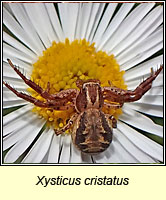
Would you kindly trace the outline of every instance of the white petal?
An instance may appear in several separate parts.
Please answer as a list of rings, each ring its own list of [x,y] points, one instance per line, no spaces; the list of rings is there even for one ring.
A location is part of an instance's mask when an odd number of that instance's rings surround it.
[[[102,38],[102,36],[106,29],[113,14],[118,4],[116,3],[109,3],[103,15],[98,27],[94,37],[93,42],[97,43],[96,44],[96,47],[98,47],[99,43]]]
[[[50,146],[51,141],[54,133],[55,132],[51,129],[46,128],[44,132],[41,134],[40,138],[39,138],[31,149],[22,161],[22,163],[40,163],[45,156]]]
[[[16,58],[24,60],[26,62],[32,63],[30,62],[32,62],[32,58],[27,54],[24,53],[5,43],[3,43],[3,49],[4,53],[8,54],[9,59],[11,55],[12,56],[15,56]]]
[[[112,155],[108,160],[109,163],[115,163],[116,158],[114,157],[118,157],[118,163],[138,163],[138,161],[134,156],[130,154],[130,152],[125,149],[119,142],[118,140],[115,140],[114,144],[114,148],[115,152],[113,157]]]
[[[38,115],[34,113],[29,109],[31,108],[32,110],[32,106],[28,106],[30,105],[22,107],[25,109],[19,109],[5,116],[4,116],[3,133],[4,136],[16,130],[22,129],[24,127],[28,125],[28,122],[30,125],[30,121],[37,119],[36,120],[38,119]],[[14,118],[11,116],[15,116],[15,118]],[[10,122],[9,120],[10,118]],[[7,124],[6,122],[7,120]]]
[[[99,7],[96,14],[95,19],[93,26],[91,30],[91,35],[90,33],[89,41],[91,41],[91,43],[94,36],[96,29],[99,23],[99,19],[100,20],[103,13],[104,7],[105,7],[105,3],[99,3],[99,5]],[[94,3],[92,8],[93,9],[94,8]],[[96,4],[98,4],[98,3],[96,3],[95,4],[97,6]]]
[[[116,14],[113,18],[105,32],[103,34],[100,41],[99,45],[98,50],[102,49],[104,45],[108,40],[109,39],[110,39],[112,35],[116,30],[124,19],[131,9],[133,7],[134,3],[123,3],[121,7],[119,9]]]
[[[21,130],[24,135],[24,137],[15,144],[7,153],[4,159],[4,162],[7,163],[12,163],[16,161],[22,154],[31,144],[41,129],[45,122],[46,121],[41,120],[37,120],[37,121],[32,122],[33,126],[33,128],[28,129],[28,127],[25,127],[25,129]]]
[[[128,124],[140,129],[149,133],[151,133],[158,136],[163,137],[163,127],[154,123],[151,119],[142,114],[131,109],[126,105],[124,105],[123,109],[123,113],[119,118],[119,119]]]
[[[11,9],[13,12],[13,13],[18,21],[31,39],[33,41],[36,48],[36,52],[38,56],[42,54],[42,50],[44,50],[44,47],[40,39],[35,30],[35,29],[32,24],[23,6],[25,4],[21,3],[18,3],[12,4],[13,3],[9,4]]]
[[[122,65],[121,66],[121,67],[122,70],[126,70],[136,65],[145,60],[157,52],[163,48],[163,42],[161,42],[157,44],[151,48],[138,54],[130,60],[125,63]],[[142,45],[141,49],[143,47],[143,43]]]
[[[42,164],[47,164],[48,156],[48,152],[47,152],[44,157],[40,162]]]
[[[125,149],[129,152],[130,152],[131,155],[137,159],[139,163],[153,163],[156,161],[153,159],[145,153],[135,146],[136,145],[129,140],[124,135],[120,130],[116,129],[115,128],[114,133],[116,136],[116,138]]]
[[[60,17],[62,25],[63,30],[64,32],[65,38],[69,38],[70,41],[72,41],[74,40],[76,27],[77,22],[78,12],[80,9],[80,3],[59,3],[58,5]]]
[[[143,113],[154,116],[159,117],[163,117],[163,106],[152,105],[148,104],[140,103],[134,102],[136,103],[129,103],[128,106],[130,108]]]
[[[59,159],[60,150],[61,146],[60,143],[61,145],[61,136],[56,136],[54,133],[53,138],[51,144],[50,143],[50,148],[48,154],[48,158],[47,163],[58,163]]]
[[[144,96],[139,100],[136,102],[149,104],[153,105],[157,105],[162,106],[163,104],[163,96],[156,96],[146,95]]]
[[[55,40],[57,41],[57,37],[53,29],[49,16],[47,11],[46,6],[47,3],[38,3],[37,5],[36,3],[36,8],[35,15],[37,10],[37,13],[40,19],[41,18],[43,19],[41,20],[40,20],[42,28],[43,31],[44,29],[44,32],[47,37],[49,41],[49,42],[53,43],[51,42]]]
[[[136,46],[129,51],[124,54],[120,59],[118,57],[117,60],[119,64],[120,64],[122,69],[126,69],[125,70],[129,68],[130,67],[125,64],[131,61],[130,60],[134,59],[136,56],[136,58],[140,56],[144,52],[150,52],[152,48],[156,49],[154,48],[161,45],[158,44],[162,43],[163,39],[163,29],[162,27],[159,29],[151,35]],[[153,54],[148,55],[150,56]],[[125,66],[127,67],[124,67]]]
[[[132,128],[125,124],[119,121],[118,122],[118,129],[132,142],[140,149],[153,158],[159,160],[159,161],[163,161],[163,147],[157,143],[143,135],[138,132]]]
[[[59,41],[64,42],[65,38],[64,34],[61,27],[60,22],[57,15],[56,11],[54,7],[54,4],[52,3],[46,3],[45,6],[47,10],[47,12],[50,18],[51,23],[53,27],[54,31],[57,36],[58,39],[56,40]]]
[[[49,28],[49,25],[45,24],[45,20],[42,15],[47,13],[45,11],[45,10],[42,3],[24,3],[23,5],[32,24],[42,41],[45,47],[47,48],[51,46],[51,42],[48,37],[47,32],[48,34],[47,27]],[[39,11],[43,10],[42,11],[42,12]],[[43,12],[44,10],[44,14]]]
[[[153,33],[156,28],[162,23],[163,19],[163,18],[162,14],[163,10],[162,6],[158,6],[152,10],[138,25],[127,37],[112,50],[112,53],[116,56],[119,61],[121,61],[121,58],[125,57],[129,51],[141,43],[145,38],[149,37],[149,35]],[[117,56],[118,55],[120,56]]]
[[[144,17],[152,8],[155,4],[153,3],[143,3],[136,7],[125,19],[120,25],[116,31],[112,36],[105,46],[104,45],[103,50],[105,50],[111,52],[113,48],[117,46],[124,38],[128,36],[129,33],[133,31],[138,24]]]
[[[86,32],[88,25],[90,17],[92,7],[92,3],[83,3],[80,8],[79,12],[78,13],[78,21],[76,29],[75,38],[80,39],[81,39],[85,38]]]
[[[156,95],[163,96],[163,87],[154,87],[152,88],[145,94],[149,95],[156,96]]]
[[[9,3],[3,3],[3,7],[5,7],[8,12],[11,13],[12,13],[12,12],[9,6]]]
[[[33,106],[30,104],[27,105],[12,112],[7,115],[6,114],[3,118],[3,126],[5,126],[12,122],[13,120],[19,118],[21,116],[22,116],[28,111],[32,110]]]
[[[3,100],[4,102],[13,101],[20,100],[20,98],[15,95],[15,94],[10,91],[3,91]],[[23,101],[27,102],[24,100],[23,100]]]
[[[70,163],[83,163],[81,156],[81,151],[77,150],[75,146],[74,148],[74,146],[71,142],[71,154]]]
[[[8,108],[18,106],[24,105],[28,104],[28,102],[23,100],[18,100],[14,101],[7,101],[3,102],[3,108]]]
[[[69,163],[71,154],[70,152],[71,150],[70,149],[71,141],[71,137],[69,136],[63,136],[62,139],[62,151],[60,157],[59,163]]]
[[[36,55],[22,44],[17,40],[16,39],[12,37],[8,34],[5,32],[3,32],[3,39],[4,41],[18,50],[24,53],[25,54],[26,54],[31,57],[31,59],[35,61],[36,59]]]
[[[29,131],[33,131],[34,127],[34,123],[37,123],[38,119],[39,120],[37,116],[30,114],[32,113],[28,113],[23,116],[23,120],[22,120],[19,118],[18,120],[14,120],[14,123],[11,123],[5,128],[4,132],[8,134],[3,140],[3,149],[5,150],[7,149],[21,140],[26,137],[27,134],[29,134]],[[11,128],[11,129],[8,128],[12,127]]]
[[[123,77],[124,77],[125,81],[130,81],[136,79],[144,77],[142,76],[146,77],[146,75],[149,76],[151,71],[150,69],[153,68],[155,72],[156,67],[156,65],[158,69],[159,67],[159,65],[163,63],[163,55],[160,56],[158,56],[143,63],[139,65],[137,65],[137,66],[126,71]]]
[[[86,33],[85,37],[88,42],[89,40],[89,39],[91,35],[92,34],[93,34],[94,25],[96,21],[100,7],[100,4],[102,3],[93,3],[92,6],[90,17],[88,25],[86,32]]]
[[[22,28],[12,15],[4,8],[3,9],[3,21],[5,25],[16,37],[32,50],[36,53],[38,53],[38,50],[36,46],[35,45],[34,41],[32,41],[32,40],[29,36],[27,32],[23,29]]]

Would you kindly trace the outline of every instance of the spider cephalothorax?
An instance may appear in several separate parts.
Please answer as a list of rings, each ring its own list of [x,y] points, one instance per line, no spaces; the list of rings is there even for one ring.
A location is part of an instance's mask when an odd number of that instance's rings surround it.
[[[105,114],[102,110],[103,108],[112,109],[118,109],[122,107],[125,102],[131,102],[139,100],[151,87],[153,81],[158,75],[163,68],[162,64],[159,69],[155,72],[151,71],[151,75],[145,80],[133,91],[120,89],[116,87],[101,87],[99,80],[92,79],[85,81],[77,80],[76,84],[79,89],[69,89],[63,90],[55,94],[49,94],[49,89],[50,85],[48,81],[47,89],[43,90],[39,85],[28,79],[21,73],[17,67],[13,65],[11,61],[8,59],[9,64],[24,81],[24,82],[42,96],[47,102],[40,101],[29,95],[19,92],[9,85],[9,84],[3,81],[4,85],[19,97],[25,100],[30,102],[39,107],[43,107],[58,110],[66,110],[72,107],[75,112],[71,118],[65,126],[59,130],[55,130],[56,135],[60,135],[68,129],[72,129],[72,140],[75,146],[81,151],[85,153],[90,153],[90,154],[102,152],[107,149],[110,144],[112,140],[112,128],[116,128],[116,120],[113,115]]]

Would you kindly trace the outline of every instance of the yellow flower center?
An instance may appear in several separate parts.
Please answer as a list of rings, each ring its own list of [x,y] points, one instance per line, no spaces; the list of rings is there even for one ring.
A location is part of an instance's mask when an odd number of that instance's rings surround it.
[[[95,43],[91,44],[84,39],[82,40],[74,40],[71,44],[67,38],[65,43],[58,42],[60,43],[53,42],[51,47],[44,51],[43,54],[33,66],[33,72],[32,70],[31,80],[38,84],[45,90],[49,81],[50,85],[50,89],[49,93],[52,94],[58,93],[59,91],[70,88],[77,88],[76,84],[76,80],[79,79],[85,80],[90,79],[96,79],[100,80],[102,86],[110,86],[110,84],[119,88],[126,89],[127,87],[124,83],[123,77],[124,71],[120,71],[120,68],[118,64],[113,55],[107,55],[106,52],[96,51],[94,44]],[[54,129],[58,129],[63,127],[71,116],[75,111],[71,109],[63,111],[52,110],[48,108],[43,108],[35,106],[33,111],[36,112],[41,116],[47,120],[47,124],[53,126]],[[113,110],[103,109],[104,112],[113,115],[117,118],[123,111],[120,109]],[[44,101],[46,100],[32,89],[28,87],[28,90],[32,96],[39,100]]]

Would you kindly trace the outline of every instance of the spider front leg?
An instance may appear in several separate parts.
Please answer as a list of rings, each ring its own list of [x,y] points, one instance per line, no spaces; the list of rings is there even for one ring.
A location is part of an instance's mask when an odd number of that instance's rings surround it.
[[[163,65],[161,65],[159,69],[154,73],[153,69],[151,67],[151,75],[139,85],[136,89],[132,91],[128,90],[125,92],[124,92],[123,96],[124,94],[123,98],[124,96],[124,102],[133,102],[138,100],[147,92],[151,89],[152,85],[152,83],[156,78],[159,74],[163,68]]]
[[[74,108],[74,103],[72,102],[68,104],[67,104],[62,100],[64,99],[57,100],[59,101],[51,100],[50,100],[46,102],[41,101],[31,96],[21,92],[19,92],[12,87],[7,83],[3,81],[3,84],[10,90],[19,97],[29,102],[34,104],[34,105],[39,107],[50,108],[56,110],[67,110],[71,108]]]
[[[50,87],[50,83],[48,81],[46,90],[44,90],[38,85],[34,82],[26,78],[19,70],[16,66],[15,67],[9,58],[8,61],[8,62],[10,65],[23,80],[25,83],[33,89],[45,99],[47,100],[47,102],[43,102],[38,100],[31,96],[17,91],[8,84],[9,83],[3,82],[3,83],[5,86],[19,97],[29,102],[30,102],[39,107],[52,108],[50,109],[61,110],[66,110],[72,107],[74,107],[74,101],[78,92],[78,90],[74,89],[69,89],[61,91],[55,94],[49,94]]]
[[[35,105],[39,107],[50,107],[49,102],[43,102],[31,96],[21,92],[19,92],[12,87],[7,83],[4,81],[3,80],[3,84],[10,90],[19,97],[29,102],[34,104]]]
[[[163,65],[161,65],[159,69],[154,73],[152,69],[151,70],[151,75],[145,80],[134,90],[133,91],[129,90],[125,90],[114,87],[103,87],[102,90],[104,99],[109,100],[115,102],[121,103],[122,104],[126,102],[131,102],[139,100],[151,87],[153,82],[159,74],[163,68]]]
[[[44,98],[48,100],[58,100],[63,98],[67,96],[68,99],[71,98],[75,97],[77,92],[76,89],[69,89],[62,93],[61,92],[56,94],[49,94],[50,87],[50,83],[48,81],[46,90],[44,90],[38,85],[34,82],[29,79],[26,78],[19,70],[11,61],[12,60],[8,59],[7,60],[9,64],[14,70],[22,79],[27,85],[33,89]]]
[[[74,123],[78,115],[76,112],[75,114],[73,114],[67,123],[64,127],[58,130],[54,130],[56,135],[59,135],[63,133],[67,130],[71,128],[71,127]]]
[[[49,83],[48,83],[46,91],[44,90],[38,85],[34,82],[29,79],[28,79],[22,74],[18,68],[19,67],[17,67],[12,63],[10,59],[7,59],[7,60],[9,64],[14,70],[22,79],[27,85],[33,89],[43,97],[43,98],[48,99],[54,99],[51,94],[48,93],[49,89]]]

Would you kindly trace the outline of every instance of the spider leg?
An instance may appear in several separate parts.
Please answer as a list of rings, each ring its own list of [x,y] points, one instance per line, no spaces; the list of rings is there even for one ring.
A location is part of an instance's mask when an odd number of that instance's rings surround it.
[[[42,107],[49,107],[49,103],[47,102],[45,103],[39,100],[38,100],[31,96],[21,92],[19,92],[12,87],[7,83],[3,81],[3,83],[5,86],[19,97],[31,103],[32,103],[37,106]]]
[[[50,95],[47,91],[47,90],[45,91],[38,85],[34,82],[29,79],[26,78],[19,70],[11,61],[12,60],[8,59],[7,60],[9,64],[14,70],[22,79],[24,82],[38,93],[44,98],[49,99],[53,99],[52,96],[53,95]]]
[[[65,89],[67,90],[63,90],[55,94],[52,94],[53,101],[54,100],[62,100],[66,102],[70,101],[71,102],[75,101],[75,99],[79,91],[76,89]]]
[[[23,80],[27,85],[33,89],[43,97],[43,98],[51,100],[55,100],[57,97],[57,100],[62,99],[62,98],[67,97],[69,99],[74,98],[76,95],[77,91],[76,89],[72,89],[64,90],[64,93],[63,91],[56,94],[49,94],[50,87],[50,83],[48,81],[47,88],[48,89],[44,90],[38,85],[34,82],[29,79],[26,78],[19,70],[11,61],[12,60],[8,59],[7,60],[9,64],[15,71]]]
[[[71,108],[69,107],[74,107],[73,103],[78,92],[78,90],[76,89],[69,89],[61,91],[56,94],[49,94],[50,87],[50,83],[48,81],[46,90],[44,90],[38,85],[34,82],[26,78],[19,70],[16,66],[14,66],[10,59],[7,59],[7,60],[10,65],[23,80],[24,82],[38,93],[44,98],[46,99],[48,103],[44,103],[43,101],[44,104],[38,102],[38,106],[46,107],[50,107],[57,110],[63,110]],[[22,93],[19,93],[7,83],[3,82],[6,86],[7,87],[19,97],[24,99],[36,105],[37,101],[37,100],[35,101],[34,99],[32,100],[33,97],[26,95]],[[69,101],[71,105],[66,105]]]
[[[103,107],[109,109],[118,109],[122,107],[124,105],[122,104],[117,104],[110,102],[112,103],[105,102],[104,103]]]
[[[106,117],[110,120],[112,124],[112,128],[117,128],[117,122],[116,118],[112,115],[106,114]]]
[[[140,84],[136,89],[132,91],[130,90],[125,90],[114,87],[104,87],[102,88],[103,96],[104,99],[123,104],[125,102],[131,102],[139,100],[151,87],[152,85],[152,83],[159,74],[163,68],[163,65],[161,65],[159,69],[154,73],[152,69],[151,70],[151,75],[145,80],[141,83]]]
[[[59,101],[50,101],[44,102],[37,99],[31,96],[21,92],[19,92],[12,87],[7,83],[3,81],[3,83],[5,86],[19,97],[29,102],[34,104],[35,105],[39,107],[51,108],[55,110],[66,110],[72,107],[73,109],[74,107],[74,103],[69,103],[71,104],[64,105]]]
[[[76,119],[78,115],[76,112],[75,114],[73,114],[67,123],[64,127],[58,130],[54,130],[56,135],[59,135],[63,133],[71,127]]]
[[[102,91],[104,100],[108,100],[112,102],[120,102],[119,100],[125,91],[126,91],[128,90],[124,90],[116,87],[102,87]]]
[[[139,100],[152,86],[152,83],[156,78],[159,74],[163,68],[163,65],[162,64],[158,70],[155,73],[151,67],[151,75],[145,80],[141,83],[140,84],[136,89],[132,91],[128,90],[124,93],[124,102],[131,102]]]

